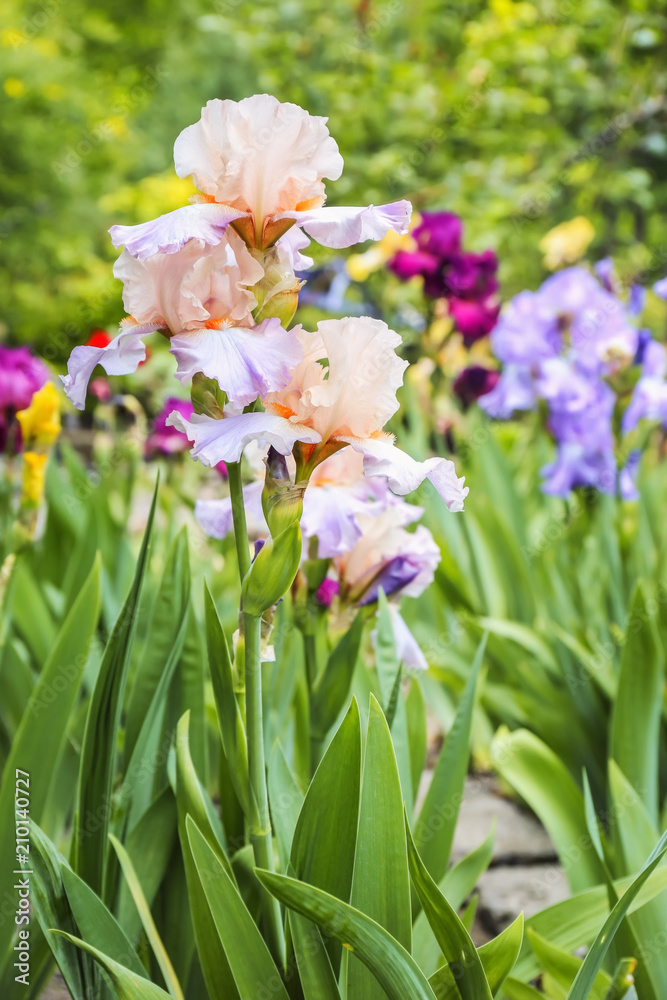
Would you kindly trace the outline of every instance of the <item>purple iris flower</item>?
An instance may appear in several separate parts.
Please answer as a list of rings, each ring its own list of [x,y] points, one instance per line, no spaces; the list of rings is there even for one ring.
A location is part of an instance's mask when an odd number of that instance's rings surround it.
[[[646,288],[635,283],[631,285],[629,292],[628,307],[629,314],[634,317],[639,316],[642,312],[644,307],[646,295]]]
[[[595,275],[606,290],[611,293],[615,291],[617,284],[617,278],[614,263],[612,257],[605,257],[596,263],[593,268]]]
[[[426,294],[437,298],[441,295],[438,276],[444,263],[448,262],[455,256],[460,254],[462,234],[462,220],[453,213],[443,212],[430,213],[424,212],[420,224],[410,233],[417,245],[416,251],[399,251],[389,263],[389,267],[401,280],[406,281],[418,275],[424,276]]]
[[[546,359],[558,356],[563,346],[563,341],[557,314],[541,297],[539,292],[523,291],[514,298],[503,312],[491,336],[491,345],[496,356],[507,364],[532,366]]]
[[[579,486],[594,486],[603,493],[615,494],[617,474],[612,425],[612,416],[616,398],[612,390],[604,382],[598,381],[591,386],[591,393],[586,403],[575,409],[571,407],[569,398],[557,401],[550,411],[549,427],[558,444],[556,460],[541,470],[546,479],[543,485],[544,492],[565,497],[573,489]]]
[[[667,276],[657,282],[653,286],[653,290],[655,294],[664,299],[667,300]]]
[[[464,344],[468,346],[487,335],[493,330],[496,324],[500,310],[500,306],[489,299],[475,301],[452,298],[449,302],[449,310],[457,328],[463,336]]]
[[[146,442],[145,451],[148,456],[153,456],[157,454],[170,455],[189,450],[190,443],[185,435],[175,427],[167,425],[167,418],[175,409],[187,419],[192,416],[193,410],[191,401],[169,396],[160,412],[154,420],[152,430]]]
[[[650,330],[651,329],[643,328],[638,331],[638,337],[637,350],[633,361],[633,365],[642,365],[643,363],[647,346],[652,342],[652,334]]]
[[[498,282],[496,276],[498,265],[497,257],[494,251],[488,250],[478,254],[467,252],[457,254],[448,259],[442,275],[443,289],[441,295],[469,300],[476,300],[480,298],[486,298],[498,290]]]
[[[321,606],[325,608],[330,608],[335,596],[337,596],[340,590],[340,585],[338,581],[327,576],[316,591],[316,602]]]
[[[453,390],[466,409],[476,400],[494,389],[500,377],[500,373],[496,370],[479,365],[474,365],[466,368],[458,375],[453,384]]]
[[[456,214],[447,212],[424,212],[421,216],[421,222],[412,232],[412,236],[417,243],[420,250],[438,258],[449,258],[456,254],[460,251],[463,232],[462,220]]]
[[[612,368],[618,359],[629,361],[636,352],[638,335],[636,330],[629,321],[626,307],[619,299],[602,288],[591,274],[582,267],[570,267],[552,276],[544,282],[537,294],[541,302],[555,317],[572,353],[580,364],[598,372],[608,366]]]
[[[27,408],[30,404],[33,394],[44,385],[49,378],[49,371],[44,363],[33,355],[27,347],[19,347],[13,348],[0,345],[0,453],[4,452],[11,435],[13,450],[20,450],[20,428],[14,418],[16,411]]]
[[[379,597],[379,590],[382,589],[387,597],[403,590],[417,578],[422,571],[422,566],[418,559],[414,559],[409,555],[397,555],[383,566],[364,592],[363,596],[358,603],[362,606],[376,602]]]
[[[591,407],[597,404],[600,382],[595,378],[591,378],[586,369],[582,370],[568,359],[560,357],[546,360],[541,365],[535,379],[535,383],[538,395],[549,403],[552,414],[575,414],[584,411],[589,412]]]
[[[619,492],[622,499],[626,501],[634,501],[638,500],[640,495],[636,485],[637,476],[641,459],[641,451],[635,448],[629,455],[625,465],[619,472]]]
[[[533,410],[537,402],[537,396],[533,377],[529,368],[521,365],[507,364],[503,370],[494,388],[479,398],[479,406],[490,416],[497,419],[509,419],[516,412]]]
[[[642,363],[642,374],[623,419],[623,432],[630,430],[644,417],[667,421],[667,393],[665,349],[633,325],[631,317],[642,312],[644,289],[633,285],[627,305],[614,294],[618,284],[611,259],[607,258],[595,265],[595,276],[582,267],[572,266],[550,276],[536,293],[525,291],[516,296],[503,312],[490,338],[496,356],[505,364],[500,377],[492,391],[478,398],[480,407],[493,417],[509,418],[517,411],[533,408],[539,399],[547,403],[549,428],[558,446],[555,460],[542,469],[544,492],[564,496],[577,486],[592,486],[606,493],[633,497],[634,458],[618,473],[612,418],[617,396],[605,379],[634,363]]]
[[[667,371],[667,352],[664,345],[652,339],[645,347],[643,353],[642,374],[634,389],[632,398],[622,418],[622,429],[626,433],[634,429],[642,419],[657,420],[667,427],[667,382],[665,378]]]
[[[418,247],[413,251],[399,251],[389,264],[390,269],[404,281],[419,275],[424,279],[424,294],[433,299],[445,298],[449,304],[450,313],[458,330],[463,334],[464,341],[469,344],[488,334],[494,328],[500,307],[491,299],[498,289],[497,273],[498,265],[496,254],[491,249],[478,254],[461,250],[462,224],[459,217],[451,213],[423,213],[421,224],[411,232]]]
[[[591,450],[574,443],[559,445],[556,460],[540,470],[545,479],[541,487],[544,493],[565,497],[575,488],[585,486],[597,488],[601,493],[614,494],[616,487],[616,464],[613,452],[602,448]]]

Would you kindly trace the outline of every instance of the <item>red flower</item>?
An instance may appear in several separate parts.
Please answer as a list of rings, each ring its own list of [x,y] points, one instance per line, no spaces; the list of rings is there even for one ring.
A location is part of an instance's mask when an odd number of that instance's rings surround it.
[[[92,331],[91,335],[86,343],[86,346],[90,346],[98,348],[102,348],[108,346],[112,339],[106,331],[98,328],[97,328]]]

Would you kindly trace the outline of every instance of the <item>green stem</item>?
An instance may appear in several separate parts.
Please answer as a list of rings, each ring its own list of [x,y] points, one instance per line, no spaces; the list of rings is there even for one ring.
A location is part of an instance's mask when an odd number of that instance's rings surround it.
[[[256,867],[275,871],[266,778],[262,710],[261,643],[261,617],[243,613],[245,674],[245,709],[250,789],[253,802],[252,816],[247,816]],[[242,484],[240,463],[227,464],[234,531],[241,583],[247,574],[251,566]],[[262,889],[266,941],[281,970],[285,968],[286,948],[280,906],[277,900],[266,891]]]
[[[309,691],[313,688],[318,672],[316,650],[316,639],[315,635],[305,631],[303,634],[304,652]]]
[[[274,872],[274,863],[265,766],[262,709],[261,646],[261,618],[244,613],[246,703],[246,724],[250,786],[255,805],[255,816],[250,825],[250,835],[256,866]],[[268,945],[279,967],[284,968],[285,960],[285,942],[279,902],[264,890],[265,933]]]
[[[310,630],[313,622],[309,622],[308,626],[302,632],[303,644],[311,722],[310,745],[310,772],[313,776],[322,756],[322,740],[312,732],[312,707],[313,689],[318,673],[316,637]]]
[[[234,531],[240,577],[242,583],[250,568],[250,558],[243,493],[240,463],[228,463],[227,465]]]

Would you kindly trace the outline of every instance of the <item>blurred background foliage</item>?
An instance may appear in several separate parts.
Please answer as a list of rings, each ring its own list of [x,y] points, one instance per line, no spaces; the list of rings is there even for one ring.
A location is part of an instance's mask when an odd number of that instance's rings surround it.
[[[171,148],[175,134],[199,117],[200,106],[213,97],[238,99],[263,90],[327,116],[347,164],[342,179],[329,186],[329,204],[376,203],[408,195],[418,207],[445,208],[463,216],[469,249],[495,248],[500,256],[503,299],[539,283],[545,274],[538,243],[553,226],[576,215],[587,215],[595,229],[592,257],[612,253],[647,285],[664,274],[667,260],[664,220],[667,198],[666,79],[667,1],[631,0],[620,6],[605,0],[500,0],[410,4],[402,0],[335,0],[325,5],[312,0],[201,0],[86,3],[81,0],[6,0],[0,15],[1,70],[0,103],[0,339],[32,343],[48,361],[59,363],[97,327],[112,326],[122,315],[120,285],[111,277],[112,248],[105,230],[114,222],[135,223],[183,204],[192,188],[173,174]]]

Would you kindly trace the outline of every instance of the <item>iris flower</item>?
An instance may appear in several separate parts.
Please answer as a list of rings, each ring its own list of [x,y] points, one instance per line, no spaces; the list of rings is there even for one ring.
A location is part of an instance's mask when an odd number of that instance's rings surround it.
[[[420,463],[395,446],[393,436],[382,429],[398,408],[396,393],[402,382],[406,363],[395,352],[401,338],[380,320],[363,317],[322,321],[314,334],[298,329],[304,359],[294,368],[290,384],[261,398],[265,411],[242,413],[230,411],[219,420],[197,413],[188,421],[176,412],[168,419],[193,441],[192,455],[209,467],[221,461],[236,463],[251,440],[270,445],[282,456],[293,452],[297,461],[297,478],[306,480],[321,461],[348,445],[363,456],[364,475],[385,477],[391,490],[402,496],[413,491],[427,478],[431,481],[450,510],[461,511],[468,491],[457,476],[452,461],[435,457]]]
[[[339,249],[370,239],[381,239],[389,229],[406,232],[411,212],[410,202],[401,201],[378,207],[324,207],[325,195],[324,179],[337,180],[343,171],[343,159],[326,126],[327,118],[311,115],[297,105],[279,102],[275,97],[263,94],[237,101],[213,99],[204,106],[200,120],[182,131],[174,145],[175,172],[182,178],[191,177],[202,194],[198,202],[137,226],[114,226],[110,231],[115,247],[124,246],[130,254],[143,259],[157,253],[173,254],[193,238],[215,246],[230,224],[249,245],[261,249],[269,248],[294,225],[323,245]]]
[[[146,355],[144,337],[158,330],[170,338],[170,349],[178,363],[176,378],[186,383],[197,371],[216,379],[232,403],[242,407],[255,400],[258,394],[288,384],[291,367],[301,358],[301,347],[294,333],[285,331],[275,316],[255,324],[252,313],[258,302],[251,288],[264,278],[264,268],[252,256],[239,235],[232,232],[214,247],[208,246],[200,240],[192,240],[175,254],[156,254],[144,260],[136,259],[124,250],[114,266],[114,274],[124,282],[123,301],[129,316],[121,325],[121,333],[105,347],[80,346],[72,352],[64,382],[67,395],[77,408],[83,409],[89,379],[98,363],[110,376],[134,372]]]

